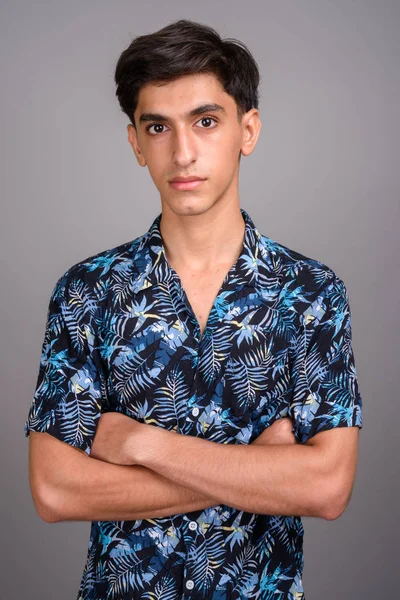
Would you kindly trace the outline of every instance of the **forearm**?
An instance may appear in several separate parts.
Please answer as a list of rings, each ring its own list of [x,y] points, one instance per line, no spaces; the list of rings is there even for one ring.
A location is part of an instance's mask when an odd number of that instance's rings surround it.
[[[40,496],[42,500],[43,512],[50,522],[62,521],[123,520],[131,520],[169,516],[215,506],[217,502],[203,493],[197,492],[175,483],[141,465],[125,466],[108,463],[88,456],[74,449],[61,447],[57,450],[59,463],[64,466],[52,470],[51,479],[41,485]],[[66,456],[62,463],[62,450]]]
[[[321,517],[326,506],[331,501],[333,485],[332,476],[327,472],[326,465],[316,447],[303,445],[264,445],[266,446],[221,444],[199,438],[158,430],[154,435],[154,440],[137,457],[139,462],[180,485],[184,485],[199,493],[208,494],[215,499],[216,504],[223,503],[241,510],[262,514],[313,516]]]

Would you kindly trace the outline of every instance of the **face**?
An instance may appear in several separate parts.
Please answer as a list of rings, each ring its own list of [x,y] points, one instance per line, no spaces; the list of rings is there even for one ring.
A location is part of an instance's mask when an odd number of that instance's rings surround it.
[[[244,155],[251,154],[256,144],[261,126],[258,109],[252,109],[244,114],[239,124],[235,100],[226,93],[214,74],[195,74],[183,76],[174,81],[163,85],[147,84],[140,90],[137,107],[134,114],[137,132],[132,124],[128,124],[128,138],[140,166],[147,166],[152,179],[160,194],[163,209],[169,209],[178,215],[193,215],[205,212],[218,202],[238,201],[238,177],[240,152]],[[172,185],[171,179],[190,176],[201,178],[201,183],[186,185]]]

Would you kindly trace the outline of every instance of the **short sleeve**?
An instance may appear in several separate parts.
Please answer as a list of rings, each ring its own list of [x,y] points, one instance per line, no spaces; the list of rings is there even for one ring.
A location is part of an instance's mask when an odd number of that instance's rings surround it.
[[[335,274],[322,289],[315,300],[301,316],[300,335],[296,342],[296,358],[294,362],[293,377],[294,384],[289,412],[294,422],[294,432],[298,442],[304,443],[317,433],[337,427],[356,426],[362,429],[362,401],[357,378],[354,354],[352,346],[351,317],[348,292],[343,281]]]
[[[76,283],[72,284],[72,289],[67,286],[67,276],[63,275],[58,281],[51,294],[36,386],[24,429],[27,438],[30,431],[46,432],[63,441],[89,454],[101,412],[103,383],[101,373],[94,358],[93,347],[94,337],[89,316],[81,299],[84,294],[84,287]]]

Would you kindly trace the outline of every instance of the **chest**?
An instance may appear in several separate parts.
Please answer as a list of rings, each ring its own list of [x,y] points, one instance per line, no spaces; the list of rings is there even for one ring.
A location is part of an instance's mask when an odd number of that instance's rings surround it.
[[[207,323],[210,312],[230,266],[228,265],[217,269],[207,271],[206,273],[198,273],[180,270],[179,275],[182,285],[190,305],[200,327],[200,335],[202,336]]]
[[[251,286],[245,287],[233,270],[227,281],[230,265],[225,268],[202,274],[179,270],[178,276],[147,287],[137,292],[134,299],[115,312],[115,302],[108,302],[103,315],[101,331],[101,358],[107,386],[108,401],[111,410],[122,410],[144,423],[152,423],[187,434],[197,435],[216,441],[247,443],[284,410],[290,389],[289,340],[284,323],[277,310],[270,306],[270,299],[266,299]],[[194,316],[199,326],[195,335]]]

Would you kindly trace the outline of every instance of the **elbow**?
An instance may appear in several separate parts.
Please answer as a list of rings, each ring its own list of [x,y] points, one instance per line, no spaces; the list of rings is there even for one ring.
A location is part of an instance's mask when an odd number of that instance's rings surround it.
[[[324,507],[324,508],[321,512],[321,518],[330,521],[338,519],[343,513],[346,507],[342,505],[333,503],[328,507]]]
[[[342,487],[330,485],[326,486],[328,492],[324,495],[323,501],[320,505],[320,517],[326,520],[331,521],[338,519],[345,511],[349,502],[351,494],[351,490],[345,489]]]
[[[32,495],[36,511],[41,520],[47,523],[55,523],[64,520],[58,506],[57,499],[57,495],[54,489],[42,485],[38,488],[32,488]]]
[[[66,498],[66,489],[67,471],[69,467],[68,456],[64,457],[66,444],[62,443],[46,432],[30,431],[29,465],[29,483],[34,506],[39,517],[46,523],[53,523],[66,520],[65,512],[68,505]],[[71,469],[76,466],[72,464]]]
[[[47,509],[40,506],[41,507],[36,507],[36,510],[38,515],[44,522],[49,523],[54,523],[63,520],[56,517],[55,514]]]

